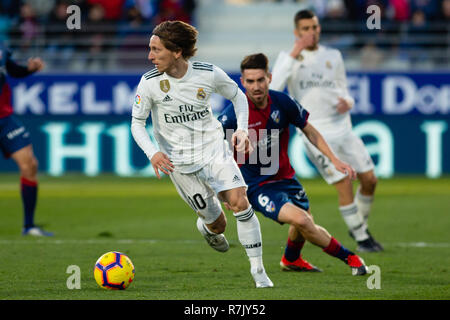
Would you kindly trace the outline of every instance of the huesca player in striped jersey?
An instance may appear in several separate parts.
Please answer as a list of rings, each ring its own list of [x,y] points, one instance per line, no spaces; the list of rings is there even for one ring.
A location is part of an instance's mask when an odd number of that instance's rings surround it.
[[[324,252],[345,262],[351,269],[353,275],[363,275],[367,273],[367,268],[362,259],[342,245],[323,228],[315,223],[310,210],[309,200],[302,186],[296,178],[288,157],[289,125],[293,125],[302,131],[309,141],[331,159],[333,165],[337,170],[354,178],[355,174],[353,168],[335,156],[322,136],[308,121],[309,113],[296,101],[283,92],[269,90],[271,75],[268,70],[268,59],[263,53],[246,56],[241,64],[241,82],[246,91],[249,107],[249,135],[253,151],[242,164],[238,161],[243,176],[248,186],[247,195],[252,206],[267,217],[281,224],[289,224],[288,237],[284,253],[280,262],[282,269],[288,271],[307,271],[316,272],[321,270],[303,259],[301,252],[306,240],[321,248]],[[227,136],[237,128],[237,119],[233,108],[229,105],[219,117]]]

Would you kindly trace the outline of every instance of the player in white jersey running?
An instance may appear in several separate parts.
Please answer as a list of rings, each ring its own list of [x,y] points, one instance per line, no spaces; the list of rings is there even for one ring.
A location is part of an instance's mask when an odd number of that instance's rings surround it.
[[[350,164],[356,171],[360,184],[354,197],[352,181],[344,174],[335,169],[331,161],[316,148],[303,136],[308,157],[312,161],[328,184],[333,184],[337,189],[339,201],[339,209],[351,235],[358,243],[357,251],[370,252],[383,251],[382,247],[372,236],[368,230],[368,219],[374,196],[377,179],[374,173],[374,164],[361,139],[352,132],[352,127],[350,111],[354,104],[354,100],[348,92],[344,63],[341,54],[338,50],[319,45],[319,40],[321,28],[317,16],[309,10],[300,10],[295,16],[294,20],[296,41],[290,53],[281,51],[273,67],[271,89],[278,90],[283,90],[287,84],[289,94],[296,98],[310,113],[309,122],[320,131],[338,157]]]
[[[227,203],[237,220],[237,229],[239,240],[245,249],[250,261],[250,271],[258,288],[274,286],[264,270],[262,258],[262,242],[259,221],[247,199],[245,182],[224,137],[221,124],[213,115],[209,100],[212,93],[217,92],[233,103],[238,119],[238,129],[231,139],[238,152],[248,152],[250,147],[248,136],[248,103],[246,97],[236,84],[223,70],[209,63],[188,61],[196,53],[197,30],[192,26],[180,21],[165,21],[154,28],[149,45],[150,51],[148,59],[157,67],[143,75],[138,86],[132,111],[131,131],[136,142],[150,160],[158,178],[160,178],[160,171],[169,175],[179,194],[198,215],[197,227],[210,246],[220,252],[226,252],[230,247],[223,233],[226,226],[226,217],[222,209],[220,201]],[[146,130],[146,121],[151,112],[153,131],[159,150],[152,142]]]

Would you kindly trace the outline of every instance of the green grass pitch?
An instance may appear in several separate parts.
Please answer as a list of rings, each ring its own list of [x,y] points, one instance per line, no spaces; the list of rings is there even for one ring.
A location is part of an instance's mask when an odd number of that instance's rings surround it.
[[[3,173],[0,177],[0,299],[97,299],[234,300],[369,299],[450,299],[450,177],[432,180],[419,177],[400,177],[379,181],[370,223],[371,231],[385,247],[385,252],[361,254],[367,265],[377,265],[381,272],[381,289],[367,289],[367,277],[354,277],[347,266],[308,243],[303,250],[304,257],[325,271],[319,274],[280,272],[279,263],[287,237],[287,225],[281,226],[259,214],[263,238],[263,256],[266,270],[276,287],[268,289],[255,289],[245,251],[238,242],[235,219],[227,212],[228,224],[226,234],[231,246],[227,253],[218,253],[208,246],[195,228],[196,216],[177,194],[169,179],[123,178],[112,176],[89,177],[70,175],[58,178],[41,176],[36,222],[56,234],[53,238],[21,237],[22,212],[17,175]],[[315,220],[352,251],[356,244],[350,239],[337,208],[337,197],[334,189],[318,179],[302,180],[310,200]],[[136,279],[126,291],[107,291],[98,287],[93,277],[94,263],[101,254],[113,250],[127,253],[136,267]],[[78,265],[81,271],[81,289],[68,290],[66,283],[69,275],[66,271],[69,265]]]

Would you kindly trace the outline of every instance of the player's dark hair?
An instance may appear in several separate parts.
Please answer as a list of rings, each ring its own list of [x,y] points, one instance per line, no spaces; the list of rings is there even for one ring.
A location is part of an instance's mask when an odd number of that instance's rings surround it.
[[[294,26],[297,27],[299,21],[303,19],[311,19],[315,17],[316,16],[314,12],[310,10],[299,10],[294,17]]]
[[[197,40],[198,32],[196,28],[184,22],[180,21],[165,21],[157,25],[153,30],[152,35],[158,36],[163,44],[168,50],[176,52],[181,50],[182,55],[185,59],[189,59],[196,53],[197,49],[195,46]]]
[[[240,67],[242,72],[246,69],[264,69],[266,73],[267,71],[268,73],[268,60],[267,56],[262,53],[257,53],[259,54],[254,54],[246,56],[242,61]]]

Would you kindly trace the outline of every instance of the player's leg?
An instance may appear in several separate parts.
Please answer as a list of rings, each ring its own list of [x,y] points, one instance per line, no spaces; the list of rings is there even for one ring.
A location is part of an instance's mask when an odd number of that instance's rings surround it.
[[[223,234],[226,227],[226,219],[224,215],[219,201],[215,196],[214,191],[209,188],[198,175],[198,173],[186,174],[175,171],[169,175],[172,181],[182,199],[196,212],[198,216],[196,224],[198,230],[212,248],[220,252],[226,252],[229,248],[228,242]]]
[[[331,237],[329,233],[323,228],[315,224],[312,216],[306,211],[293,204],[288,202],[284,204],[280,211],[278,216],[278,220],[283,223],[288,223],[300,233],[304,239],[314,244],[323,248],[329,244]]]
[[[31,144],[28,145],[12,153],[10,156],[16,163],[19,169],[20,173],[21,196],[23,205],[24,218],[23,235],[48,236],[53,235],[35,226],[34,219],[38,195],[38,181],[37,177],[38,167],[38,162],[34,154],[33,149]]]
[[[323,155],[320,151],[305,138],[303,138],[307,154],[309,158],[315,165],[321,175],[327,183],[334,186],[338,194],[339,210],[351,236],[355,239],[361,248],[365,248],[369,251],[374,251],[372,242],[370,241],[370,237],[365,228],[363,219],[358,213],[358,207],[354,200],[352,181],[344,174],[338,171],[327,157]],[[337,153],[340,149],[339,145],[335,145],[333,141],[327,140],[334,151],[339,157],[341,153]]]
[[[262,253],[262,239],[259,221],[253,209],[248,200],[246,193],[246,187],[239,187],[219,192],[219,198],[223,201],[227,203],[227,207],[233,211],[233,214],[237,221],[237,231],[239,240],[245,250],[248,257],[249,257],[251,268],[251,273],[255,281],[257,288],[269,287],[273,287],[273,282],[268,278],[263,264]]]
[[[310,272],[322,272],[322,270],[305,260],[301,252],[306,241],[300,232],[292,225],[290,225],[288,231],[288,237],[284,253],[281,259],[280,264],[282,270],[285,271]]]
[[[37,178],[38,162],[34,154],[29,133],[21,122],[13,116],[0,119],[0,146],[6,157],[11,158],[15,161],[20,171],[20,176],[21,196],[23,205],[24,219],[24,226],[22,234],[26,235],[45,236],[53,235],[35,226],[34,221],[35,211],[38,194],[38,182]]]
[[[358,214],[363,221],[366,232],[369,236],[369,240],[373,245],[369,248],[360,245],[357,250],[363,251],[374,252],[383,250],[382,246],[375,240],[368,230],[367,224],[367,220],[371,209],[377,181],[374,171],[374,164],[362,140],[353,133],[348,133],[342,141],[346,148],[342,148],[340,156],[342,160],[346,161],[354,168],[357,173],[360,185],[356,192],[355,201],[358,210]]]
[[[377,183],[377,179],[375,175],[374,170],[369,171],[360,173],[357,173],[358,180],[361,182],[356,192],[355,200],[358,206],[359,211],[362,216],[364,220],[365,225],[368,226],[368,220],[370,213],[374,197],[374,195]]]
[[[353,196],[353,185],[350,179],[346,176],[339,181],[338,181],[333,184],[338,194],[339,210],[343,219],[347,226],[351,237],[355,239],[358,244],[358,250],[369,252],[377,251],[375,246],[368,233],[362,217],[359,213],[358,206]]]
[[[214,162],[204,167],[201,171],[202,178],[215,192],[220,200],[226,204],[227,208],[233,211],[233,214],[237,221],[237,230],[239,241],[243,246],[250,261],[251,266],[250,270],[256,284],[256,288],[273,287],[273,283],[268,277],[263,266],[262,253],[262,239],[259,221],[253,209],[248,200],[246,191],[247,186],[239,168],[234,159],[227,142],[223,139],[223,146],[214,158]]]
[[[305,239],[313,244],[322,248],[324,252],[341,260],[351,267],[353,275],[363,275],[367,273],[367,268],[365,265],[363,260],[338,242],[335,238],[330,235],[327,230],[320,226],[315,224],[311,214],[295,205],[291,203],[286,203],[281,209],[279,213],[279,221],[290,224],[300,232]]]
[[[278,216],[280,210],[285,203],[293,202],[299,207],[309,209],[309,202],[301,184],[295,179],[291,179],[256,187],[250,188],[248,192],[249,196],[249,200],[254,209],[260,212],[266,217],[282,225],[284,222],[279,221]],[[280,265],[283,271],[321,271],[303,258],[301,253],[305,240],[301,233],[294,227],[290,225],[288,231],[288,236],[283,256],[281,258]]]
[[[224,234],[226,227],[226,217],[221,208],[220,202],[214,196],[213,199],[206,200],[207,206],[203,209],[198,209],[197,213],[199,216],[197,220],[196,225],[198,230],[203,236],[209,245],[214,249],[220,252],[226,252],[229,248],[229,244]],[[217,215],[218,212],[220,212],[218,216]]]
[[[381,251],[384,250],[383,246],[373,237],[369,231],[368,225],[368,221],[374,199],[374,195],[377,183],[377,179],[373,169],[367,172],[359,173],[357,174],[360,185],[357,190],[355,198],[355,202],[357,203],[358,209],[359,214],[363,217],[364,223],[366,230],[370,237],[372,241],[378,249],[377,251]]]

